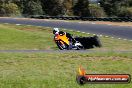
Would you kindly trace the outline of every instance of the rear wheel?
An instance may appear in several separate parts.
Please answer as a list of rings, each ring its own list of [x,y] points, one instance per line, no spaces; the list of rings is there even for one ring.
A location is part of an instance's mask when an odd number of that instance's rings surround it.
[[[88,49],[96,47],[101,47],[102,45],[98,36],[93,36],[95,37],[76,37],[75,40],[78,41],[83,45],[84,49]]]
[[[93,39],[94,37],[94,45],[97,47],[102,47],[102,45],[98,36],[94,36]]]

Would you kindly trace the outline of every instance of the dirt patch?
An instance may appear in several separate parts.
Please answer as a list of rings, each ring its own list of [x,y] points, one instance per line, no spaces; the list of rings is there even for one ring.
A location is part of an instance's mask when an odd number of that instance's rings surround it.
[[[32,31],[36,31],[32,28],[21,28],[18,30],[23,30]]]

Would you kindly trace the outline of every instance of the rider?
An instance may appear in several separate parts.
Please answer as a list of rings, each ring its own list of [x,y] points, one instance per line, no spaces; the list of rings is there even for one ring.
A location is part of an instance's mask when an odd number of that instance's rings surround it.
[[[70,43],[69,48],[72,48],[72,43],[75,43],[75,40],[73,39],[71,34],[66,32],[60,31],[59,32],[59,28],[54,28],[53,30],[53,34],[56,35],[56,34],[63,35],[65,34],[68,39],[69,39]]]
[[[55,34],[64,35],[65,34],[68,39],[69,37],[69,41],[73,41],[72,35],[69,33],[61,31],[59,31],[59,28],[54,28],[53,31],[54,36]]]

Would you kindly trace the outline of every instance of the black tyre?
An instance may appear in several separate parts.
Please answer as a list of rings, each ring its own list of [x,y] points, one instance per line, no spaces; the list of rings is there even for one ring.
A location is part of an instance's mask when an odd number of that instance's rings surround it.
[[[65,43],[63,47],[60,41],[56,41],[56,43],[59,49],[62,50],[66,50],[67,49],[68,51],[68,45],[66,44]]]
[[[99,38],[97,37],[99,36],[95,36],[93,37],[76,37],[75,40],[80,42],[84,47],[86,49],[88,49],[96,47],[101,47],[102,45]]]
[[[93,42],[94,40],[94,45],[97,47],[102,47],[102,45],[100,40],[98,36],[94,36],[93,39],[94,37]]]
[[[89,37],[77,37],[74,39],[78,41],[83,45],[84,49],[87,49],[94,48],[92,42],[91,38]]]

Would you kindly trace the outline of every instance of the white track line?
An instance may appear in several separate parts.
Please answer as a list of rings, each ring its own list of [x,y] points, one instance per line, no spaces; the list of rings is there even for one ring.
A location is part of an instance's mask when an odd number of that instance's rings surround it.
[[[87,32],[83,32],[81,33],[85,33]]]
[[[70,30],[68,31],[72,31],[74,30]]]
[[[6,24],[10,24],[8,23],[3,23]]]
[[[113,24],[106,24],[111,26]]]
[[[28,25],[26,26],[30,26],[32,25]]]
[[[18,26],[22,24],[16,24]]]
[[[122,39],[126,41],[128,39]]]
[[[99,35],[101,37],[104,35]]]
[[[110,36],[105,36],[107,38]]]
[[[81,31],[76,31],[79,32]]]
[[[97,24],[93,22],[92,22],[91,24]]]
[[[84,22],[77,22],[81,24],[82,23]]]

